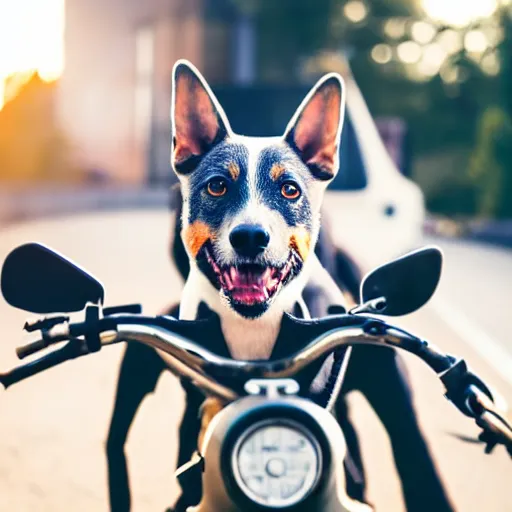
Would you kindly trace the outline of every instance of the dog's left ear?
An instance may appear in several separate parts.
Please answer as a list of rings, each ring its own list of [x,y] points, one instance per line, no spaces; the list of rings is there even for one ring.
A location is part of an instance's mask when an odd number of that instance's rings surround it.
[[[180,60],[174,65],[173,76],[171,114],[173,140],[171,162],[175,171],[179,174],[186,174],[190,172],[197,166],[199,159],[213,147],[231,134],[231,128],[221,107],[204,78],[192,64],[185,60]]]
[[[345,107],[345,91],[343,79],[336,73],[331,73],[320,79],[303,101],[288,125],[284,137],[285,141],[295,150],[317,179],[326,180],[332,179],[338,171],[339,163],[339,147]]]

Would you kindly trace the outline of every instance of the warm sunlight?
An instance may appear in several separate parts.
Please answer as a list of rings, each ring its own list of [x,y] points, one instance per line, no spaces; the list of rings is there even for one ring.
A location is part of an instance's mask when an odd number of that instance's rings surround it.
[[[57,79],[62,74],[63,62],[64,0],[0,0],[0,110],[4,102],[4,91],[6,79],[12,74],[22,72],[37,71],[43,80],[50,81]]]
[[[492,15],[500,4],[505,2],[502,0],[422,0],[423,8],[428,16],[435,20],[443,22],[453,26],[464,26],[468,25],[475,20],[488,17]]]

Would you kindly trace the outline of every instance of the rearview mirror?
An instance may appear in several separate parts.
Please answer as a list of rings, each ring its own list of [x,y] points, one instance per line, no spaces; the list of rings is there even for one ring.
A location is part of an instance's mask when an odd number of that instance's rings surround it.
[[[1,280],[1,290],[5,299],[10,305],[33,313],[42,314],[61,312],[66,313],[83,310],[87,303],[102,303],[104,298],[104,290],[102,284],[95,278],[83,269],[65,257],[45,246],[37,243],[28,243],[13,250],[7,257],[2,267]]]
[[[442,252],[436,247],[427,247],[407,254],[400,258],[377,268],[365,277],[361,285],[361,298],[363,306],[356,308],[357,312],[363,312],[364,305],[373,302],[364,312],[376,313],[391,316],[399,316],[408,314],[418,309],[428,302],[437,288],[441,274],[442,262]]]

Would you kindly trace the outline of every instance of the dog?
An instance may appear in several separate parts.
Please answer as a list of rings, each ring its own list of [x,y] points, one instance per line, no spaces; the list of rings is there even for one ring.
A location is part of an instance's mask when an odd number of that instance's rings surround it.
[[[224,337],[232,357],[240,359],[266,359],[270,356],[278,334],[283,313],[300,309],[303,315],[322,316],[327,312],[314,311],[319,289],[325,302],[343,307],[346,299],[320,262],[314,250],[320,231],[320,213],[324,191],[338,170],[338,154],[345,102],[343,79],[337,74],[328,74],[315,85],[299,107],[282,136],[273,138],[250,138],[234,134],[221,107],[201,74],[187,61],[178,61],[173,72],[172,131],[172,166],[179,179],[182,195],[181,236],[188,266],[187,277],[179,309],[171,311],[183,319],[196,319],[204,306],[219,316]],[[112,499],[112,489],[128,487],[123,448],[130,423],[142,398],[133,392],[121,413],[116,407],[123,402],[121,382],[128,369],[123,361],[115,410],[107,447],[110,464],[123,470],[114,473],[109,471],[112,510],[129,510],[129,492],[120,499]],[[197,413],[204,400],[200,393],[189,385],[183,384],[187,394],[187,406],[180,430],[180,465],[188,460],[207,421],[198,422]],[[151,390],[164,366],[166,354],[146,353],[148,373],[138,376],[148,381],[138,389]],[[196,503],[198,496],[183,495],[175,508],[180,511]],[[219,409],[219,403],[213,403],[202,418],[210,416]],[[144,359],[136,356],[139,366]]]
[[[268,359],[277,336],[283,313],[292,310],[312,272],[323,272],[313,250],[320,230],[320,210],[325,189],[337,172],[339,164],[338,154],[345,103],[343,80],[338,74],[326,75],[311,91],[290,122],[283,137],[273,138],[250,138],[234,134],[223,111],[203,77],[189,62],[179,61],[174,68],[172,115],[173,146],[171,163],[180,181],[183,199],[182,236],[191,265],[181,300],[180,319],[195,319],[201,301],[220,316],[223,333],[231,354],[236,359]]]

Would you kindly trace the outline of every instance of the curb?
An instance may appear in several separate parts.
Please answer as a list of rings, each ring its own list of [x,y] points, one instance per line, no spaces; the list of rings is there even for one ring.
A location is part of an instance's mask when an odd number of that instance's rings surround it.
[[[424,232],[428,234],[446,238],[470,240],[508,248],[512,248],[512,220],[494,221],[470,221],[464,222],[441,218],[435,218],[429,217],[424,224]]]

